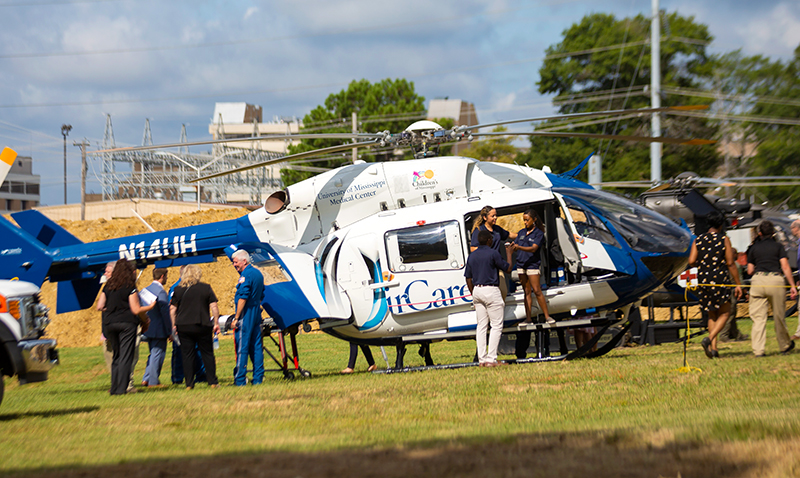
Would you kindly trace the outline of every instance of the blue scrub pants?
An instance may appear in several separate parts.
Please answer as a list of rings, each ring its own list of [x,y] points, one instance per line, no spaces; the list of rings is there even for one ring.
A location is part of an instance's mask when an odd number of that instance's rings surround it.
[[[245,313],[245,317],[240,320],[234,335],[236,344],[236,365],[234,369],[234,384],[238,386],[243,386],[247,384],[246,375],[248,357],[253,362],[253,377],[252,382],[254,385],[262,383],[264,374],[264,365],[263,340],[260,319],[260,315]]]

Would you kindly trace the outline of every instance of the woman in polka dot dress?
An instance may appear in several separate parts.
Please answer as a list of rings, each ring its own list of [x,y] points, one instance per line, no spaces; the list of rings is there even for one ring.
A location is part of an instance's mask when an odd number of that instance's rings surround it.
[[[736,285],[735,292],[737,299],[741,299],[743,293],[739,276],[734,260],[733,252],[730,240],[723,231],[726,220],[722,212],[714,211],[707,216],[709,231],[698,236],[692,246],[689,259],[690,265],[696,265],[698,269],[698,281],[700,285],[697,291],[700,306],[708,315],[708,328],[709,336],[701,341],[706,355],[710,358],[719,357],[717,346],[717,336],[724,326],[730,314],[731,308],[730,291],[729,287],[716,287],[702,284],[731,284],[731,276]]]

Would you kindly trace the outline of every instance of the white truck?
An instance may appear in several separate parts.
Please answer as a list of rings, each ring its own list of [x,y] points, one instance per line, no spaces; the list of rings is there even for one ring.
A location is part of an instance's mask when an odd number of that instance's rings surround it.
[[[0,280],[0,403],[2,403],[4,388],[4,376],[16,376],[21,384],[43,381],[47,380],[49,370],[59,363],[56,340],[43,338],[45,328],[49,322],[49,309],[39,301],[40,288],[29,282],[10,280]]]

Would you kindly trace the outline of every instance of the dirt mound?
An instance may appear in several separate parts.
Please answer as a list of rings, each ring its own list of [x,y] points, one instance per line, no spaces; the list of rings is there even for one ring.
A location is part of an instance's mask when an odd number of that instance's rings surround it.
[[[51,322],[47,330],[47,335],[57,339],[60,347],[75,347],[92,346],[101,344],[101,326],[100,313],[94,307],[70,313],[56,314],[56,283],[45,282],[42,287],[42,300],[51,310]],[[91,242],[145,233],[150,231],[142,222],[135,218],[121,218],[109,220],[102,219],[91,221],[58,221],[60,225],[84,242]],[[211,284],[219,300],[220,313],[224,315],[233,313],[233,301],[238,274],[228,259],[222,256],[215,263],[200,264],[203,281]],[[157,231],[234,219],[247,214],[248,210],[242,208],[200,211],[188,214],[174,215],[152,214],[144,219]],[[139,290],[152,282],[152,265],[142,271],[137,284]],[[168,286],[178,280],[178,267],[170,268]]]

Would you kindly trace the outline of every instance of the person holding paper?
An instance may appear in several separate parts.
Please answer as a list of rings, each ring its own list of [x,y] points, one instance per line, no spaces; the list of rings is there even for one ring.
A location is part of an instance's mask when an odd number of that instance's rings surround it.
[[[142,383],[143,386],[155,386],[160,385],[160,373],[166,356],[167,340],[172,331],[168,297],[164,286],[167,282],[168,270],[164,268],[155,268],[153,272],[153,282],[140,292],[140,299],[147,304],[155,302],[155,307],[147,313],[150,320],[149,328],[143,335],[147,338],[150,352],[147,360],[147,364]]]

